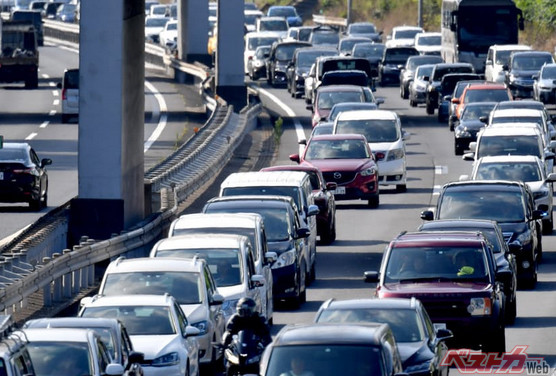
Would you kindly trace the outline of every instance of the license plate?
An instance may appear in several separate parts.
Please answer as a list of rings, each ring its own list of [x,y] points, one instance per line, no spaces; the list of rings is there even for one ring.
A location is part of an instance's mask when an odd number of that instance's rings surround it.
[[[341,187],[339,186],[335,189],[334,194],[343,195],[346,193],[345,187]]]

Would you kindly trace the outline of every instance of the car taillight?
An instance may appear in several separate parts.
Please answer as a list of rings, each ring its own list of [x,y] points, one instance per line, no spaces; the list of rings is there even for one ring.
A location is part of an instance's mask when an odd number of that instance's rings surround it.
[[[61,92],[62,100],[66,100],[67,99],[66,94],[66,89],[64,89],[66,88],[62,89],[62,94]]]
[[[16,169],[12,170],[12,173],[15,174],[26,174],[35,175],[37,174],[35,169],[33,168],[27,168],[23,169]]]

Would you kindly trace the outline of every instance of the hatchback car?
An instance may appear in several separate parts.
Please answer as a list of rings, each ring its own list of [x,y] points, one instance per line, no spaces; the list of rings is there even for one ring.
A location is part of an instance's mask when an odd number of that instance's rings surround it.
[[[0,202],[14,203],[23,202],[28,202],[31,210],[37,211],[47,206],[48,190],[48,178],[46,166],[51,165],[53,160],[46,158],[40,159],[33,148],[27,143],[19,143],[5,142],[0,144]]]
[[[272,86],[283,85],[287,85],[287,78],[286,73],[288,65],[290,64],[294,56],[295,51],[299,48],[308,47],[312,46],[309,42],[296,41],[280,41],[272,44],[269,56],[266,62],[267,83]]]
[[[335,200],[367,200],[369,207],[374,208],[379,207],[379,174],[378,167],[365,136],[361,134],[334,134],[330,135],[313,136],[309,141],[302,155],[296,154],[290,155],[290,160],[302,164],[306,164],[318,167],[323,173],[326,182],[335,182],[337,186],[335,193]]]
[[[391,185],[395,187],[397,192],[405,192],[407,189],[407,168],[405,144],[405,140],[409,139],[409,134],[402,130],[400,118],[394,111],[378,110],[372,111],[349,111],[341,113],[337,118],[334,125],[333,134],[357,133],[364,135],[366,139],[378,165],[379,173],[379,184],[385,186]]]
[[[122,321],[128,332],[134,348],[144,354],[143,371],[146,376],[163,375],[168,376],[199,375],[199,343],[196,337],[200,333],[199,329],[191,326],[176,300],[168,294],[152,295],[98,296],[80,309],[78,317],[95,318],[116,318]]]
[[[218,290],[224,298],[222,309],[225,323],[234,314],[237,302],[242,298],[247,297],[251,298],[256,302],[258,311],[263,317],[268,313],[263,311],[263,307],[268,307],[268,302],[262,303],[261,299],[268,299],[267,295],[262,296],[259,287],[264,284],[264,276],[256,273],[256,269],[254,264],[253,247],[247,236],[231,234],[214,233],[210,234],[195,234],[175,236],[159,240],[152,248],[149,256],[153,258],[162,258],[167,257],[193,259],[200,258],[205,260],[214,277]]]
[[[261,78],[266,77],[266,61],[269,55],[271,46],[270,48],[269,44],[264,46],[258,46],[256,49],[252,58],[248,60],[247,65],[247,72],[250,79],[254,81],[258,80]]]
[[[144,354],[134,351],[133,346],[126,329],[122,322],[116,319],[100,318],[64,317],[46,318],[27,320],[22,328],[73,328],[90,329],[96,332],[104,343],[109,351],[113,361],[122,365],[125,371],[124,375],[129,376],[143,376],[143,371],[141,365],[144,360]]]
[[[459,119],[463,110],[468,103],[483,102],[497,102],[509,100],[512,100],[512,94],[505,84],[486,83],[484,84],[469,84],[463,91],[460,98],[453,98],[451,102],[456,105],[455,113],[451,115]]]
[[[399,84],[400,74],[401,70],[406,64],[409,57],[419,55],[419,53],[413,46],[393,46],[388,44],[387,41],[382,58],[378,64],[378,81],[382,87],[388,84]]]
[[[447,365],[440,365],[448,350],[445,340],[452,337],[452,333],[448,329],[435,328],[426,310],[420,301],[414,298],[409,299],[393,298],[375,299],[369,298],[367,299],[357,299],[343,300],[329,299],[322,304],[316,314],[314,319],[315,323],[334,323],[338,324],[347,323],[357,324],[376,323],[383,323],[389,325],[394,335],[400,355],[404,372],[413,376],[423,376],[428,375],[447,376],[449,371]]]
[[[217,344],[222,337],[226,323],[221,309],[224,299],[220,294],[210,271],[205,261],[201,260],[190,260],[174,258],[137,258],[127,259],[120,257],[109,264],[104,275],[98,293],[101,296],[155,294],[169,293],[176,299],[191,325],[199,329],[199,333],[196,337],[199,344],[199,361],[204,364],[215,362],[218,358]],[[85,306],[97,297],[86,297],[81,300],[81,306]]]
[[[414,45],[421,55],[427,55],[440,56],[441,48],[442,43],[441,42],[442,36],[440,32],[423,32],[425,33],[420,33],[415,36],[415,40]]]
[[[88,375],[92,376],[111,375],[124,375],[124,367],[112,360],[110,353],[101,338],[95,331],[86,329],[64,328],[36,328],[32,329],[22,329],[22,336],[28,342],[27,346],[36,376],[45,376],[54,374],[63,375]]]
[[[178,20],[169,20],[165,25],[163,30],[159,34],[159,42],[162,47],[171,48],[175,47],[177,43],[178,31]]]
[[[318,122],[326,119],[332,108],[335,104],[345,102],[358,102],[363,103],[367,101],[363,87],[354,85],[331,85],[329,86],[325,86],[319,87],[316,91],[313,104],[307,105],[307,109],[313,111],[312,124],[313,128]]]
[[[353,46],[351,56],[355,57],[364,58],[368,60],[370,64],[371,68],[371,79],[375,80],[378,76],[378,67],[379,63],[382,58],[384,51],[385,45],[381,43],[358,43]]]
[[[245,74],[249,73],[249,65],[250,61],[254,58],[255,54],[257,48],[261,46],[272,46],[273,43],[280,41],[280,37],[276,33],[268,32],[250,32],[245,35],[244,40],[244,64]]]
[[[57,86],[61,91],[61,117],[62,123],[66,123],[73,117],[78,117],[79,113],[79,69],[66,69],[64,72],[62,82],[57,84]]]
[[[393,376],[402,372],[401,360],[392,331],[387,324],[344,324],[318,323],[320,324],[288,325],[282,329],[267,348],[261,358],[260,371],[260,376],[301,375],[356,375]]]

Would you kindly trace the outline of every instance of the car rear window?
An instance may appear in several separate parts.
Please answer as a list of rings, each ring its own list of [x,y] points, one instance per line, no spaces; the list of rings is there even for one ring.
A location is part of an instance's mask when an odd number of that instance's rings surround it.
[[[77,70],[70,70],[65,73],[64,78],[64,87],[68,89],[78,89],[79,87],[79,71]]]

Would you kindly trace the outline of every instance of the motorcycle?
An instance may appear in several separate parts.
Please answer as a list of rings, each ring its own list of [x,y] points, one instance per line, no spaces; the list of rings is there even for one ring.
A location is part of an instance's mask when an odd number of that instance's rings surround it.
[[[225,349],[224,354],[226,362],[226,376],[234,376],[239,375],[254,374],[258,375],[259,371],[259,362],[265,347],[261,342],[260,338],[251,331],[247,330],[240,330],[237,335],[233,335],[230,345]]]

